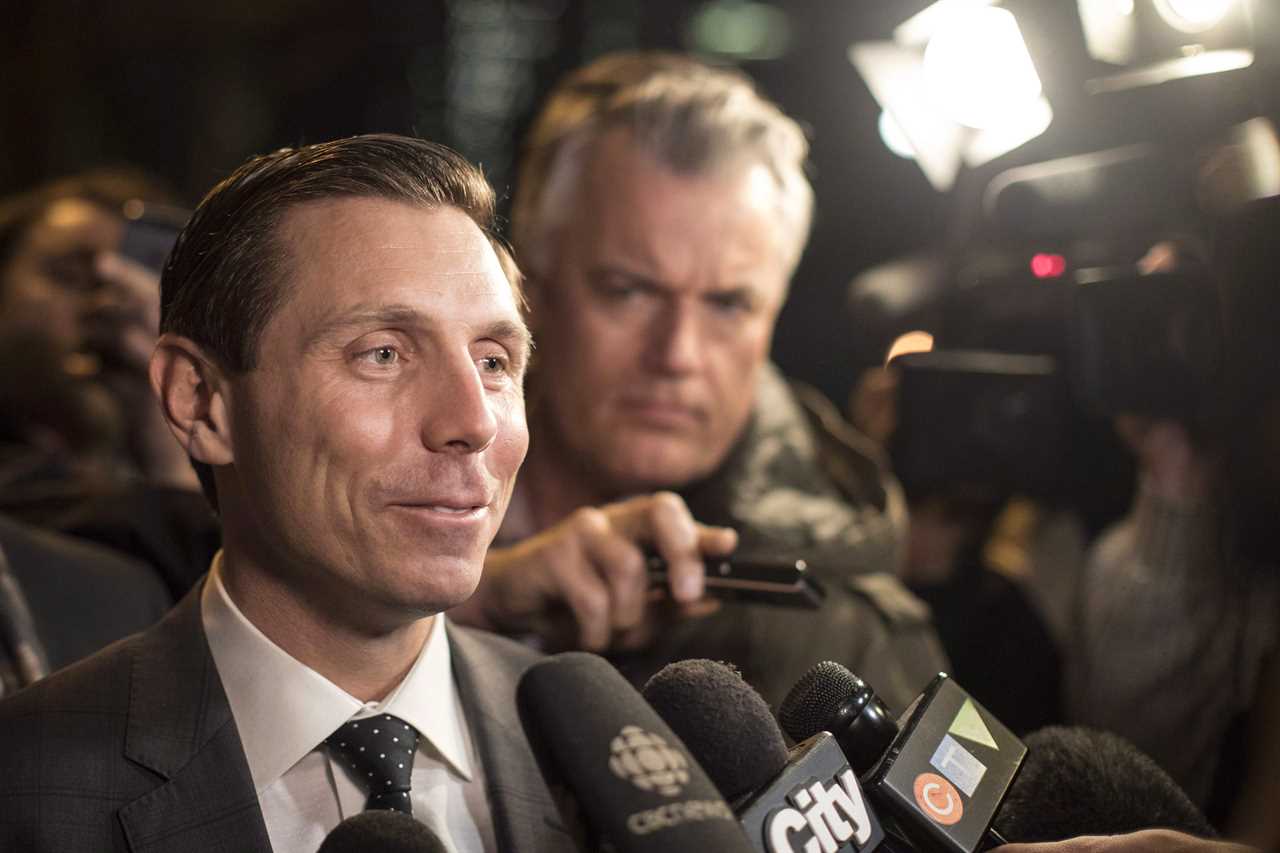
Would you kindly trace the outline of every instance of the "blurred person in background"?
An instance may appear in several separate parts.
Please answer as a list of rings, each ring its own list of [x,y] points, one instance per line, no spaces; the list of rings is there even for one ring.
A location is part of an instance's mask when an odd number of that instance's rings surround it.
[[[1251,545],[1250,522],[1280,488],[1275,446],[1268,446],[1267,405],[1280,385],[1275,355],[1266,353],[1280,310],[1264,255],[1280,227],[1272,199],[1225,218],[1203,287],[1217,289],[1222,310],[1221,388],[1203,402],[1203,413],[1170,418],[1136,413],[1118,415],[1114,425],[1138,460],[1139,480],[1130,514],[1102,534],[1089,552],[1077,586],[1074,633],[1067,649],[1068,719],[1123,734],[1156,759],[1227,835],[1269,850],[1280,844],[1280,825],[1273,806],[1280,792],[1273,770],[1280,758],[1280,739],[1273,730],[1280,707],[1280,667],[1276,664],[1280,630],[1280,550]],[[1160,244],[1139,265],[1144,273],[1196,267],[1194,254],[1175,244]]]
[[[124,208],[172,200],[153,180],[127,169],[91,171],[57,181],[0,203],[0,510],[31,524],[89,537],[144,559],[159,569],[173,597],[181,596],[203,569],[216,544],[217,526],[200,497],[197,479],[185,454],[166,429],[146,381],[146,366],[158,332],[160,256],[147,264],[123,254],[129,227]]]
[[[814,199],[803,169],[808,147],[803,132],[739,74],[667,53],[609,55],[572,74],[551,93],[526,142],[512,213],[517,258],[528,274],[529,315],[537,349],[529,380],[531,449],[480,588],[455,618],[517,634],[536,634],[543,643],[614,651],[614,661],[638,684],[671,659],[707,657],[732,661],[770,701],[777,702],[811,664],[826,656],[845,662],[901,708],[943,663],[925,608],[892,577],[901,550],[904,519],[900,496],[877,451],[816,394],[788,383],[767,358],[773,330],[808,234]],[[703,557],[804,558],[831,593],[818,613],[742,604],[718,609],[703,597]],[[661,554],[670,568],[665,596],[648,588],[644,551]]]
[[[903,482],[910,511],[906,555],[899,569],[903,583],[929,605],[943,647],[952,664],[950,674],[1015,733],[1022,734],[1062,721],[1062,657],[1044,619],[1017,577],[994,560],[991,547],[1010,497],[995,486],[947,482],[915,483]],[[892,365],[863,371],[850,397],[850,419],[867,435],[886,448],[892,448],[894,431],[902,414],[897,401],[898,371]]]

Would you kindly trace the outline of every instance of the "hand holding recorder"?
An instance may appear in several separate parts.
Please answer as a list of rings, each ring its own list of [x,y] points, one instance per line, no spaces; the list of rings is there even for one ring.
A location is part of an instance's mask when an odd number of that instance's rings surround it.
[[[552,648],[575,647],[594,651],[643,647],[665,619],[703,615],[715,609],[718,603],[707,598],[705,558],[727,556],[738,543],[734,530],[698,524],[679,495],[662,491],[598,507],[583,507],[538,535],[512,546],[490,549],[479,588],[471,599],[450,614],[458,621],[509,633],[534,632]],[[650,557],[657,555],[665,565],[665,583],[657,589],[652,587]]]

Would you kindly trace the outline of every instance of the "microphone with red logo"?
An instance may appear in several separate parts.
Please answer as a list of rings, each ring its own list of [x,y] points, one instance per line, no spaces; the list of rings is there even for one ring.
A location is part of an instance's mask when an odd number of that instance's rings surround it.
[[[641,693],[684,742],[734,808],[748,837],[759,853],[785,853],[889,850],[901,848],[881,845],[885,839],[879,821],[866,802],[855,774],[831,734],[820,732],[788,752],[781,733],[765,700],[733,668],[710,660],[686,660],[667,665],[650,679]]]
[[[625,853],[672,853],[678,851],[745,853],[752,850],[729,805],[678,737],[613,666],[598,656],[571,651],[533,665],[521,679],[516,692],[521,722],[546,780],[553,789],[567,790],[590,836],[586,849],[607,849]]]
[[[825,730],[837,741],[890,834],[900,836],[916,849],[933,853],[974,853],[1006,842],[991,825],[1027,755],[1026,745],[943,672],[938,674],[897,722],[891,718],[885,706],[868,685],[840,664],[828,661],[814,666],[793,688],[780,706],[779,721],[788,735],[799,742]]]

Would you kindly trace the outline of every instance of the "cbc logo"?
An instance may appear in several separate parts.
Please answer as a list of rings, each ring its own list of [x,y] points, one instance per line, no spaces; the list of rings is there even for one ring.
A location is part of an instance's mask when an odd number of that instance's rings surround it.
[[[932,820],[944,826],[950,826],[960,821],[963,816],[963,805],[958,792],[952,784],[937,774],[923,773],[916,777],[913,788],[916,801],[921,810]]]
[[[635,726],[628,725],[611,742],[610,768],[615,775],[630,782],[643,791],[654,791],[666,796],[674,796],[680,793],[689,780],[688,761],[680,751],[669,746],[664,739]]]

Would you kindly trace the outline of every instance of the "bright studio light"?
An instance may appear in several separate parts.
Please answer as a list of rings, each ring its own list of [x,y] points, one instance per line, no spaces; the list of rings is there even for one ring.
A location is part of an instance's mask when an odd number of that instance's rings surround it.
[[[991,5],[996,0],[939,0],[895,28],[892,40],[859,42],[850,46],[849,57],[883,110],[880,121],[880,136],[895,154],[913,157],[932,185],[942,193],[951,190],[961,167],[976,168],[1015,149],[1046,131],[1054,114],[1041,90],[1041,82],[1013,13]]]
[[[933,96],[940,109],[961,125],[980,130],[1008,124],[1022,111],[1036,102],[1042,91],[1041,82],[1013,14],[1004,8],[986,7],[968,10],[954,16],[946,27],[934,33],[924,51],[923,66]]]
[[[899,124],[887,110],[882,110],[878,122],[878,129],[882,141],[891,152],[904,159],[914,159],[916,155],[913,146]]]
[[[1155,7],[1163,19],[1172,26],[1186,33],[1198,33],[1211,29],[1220,23],[1236,0],[1155,0]]]

